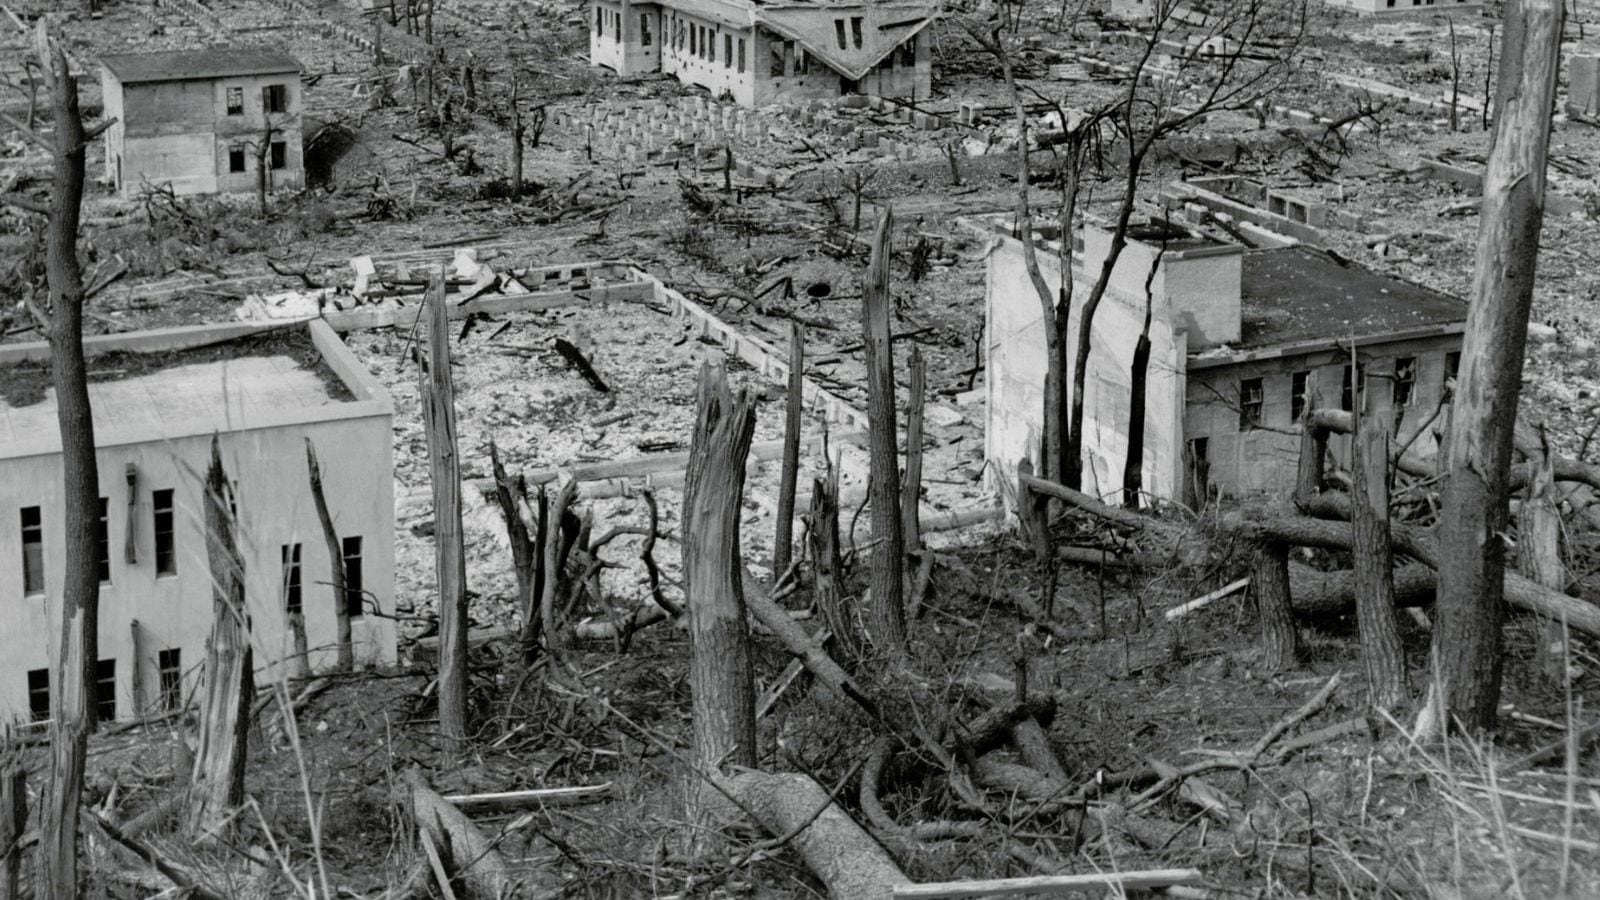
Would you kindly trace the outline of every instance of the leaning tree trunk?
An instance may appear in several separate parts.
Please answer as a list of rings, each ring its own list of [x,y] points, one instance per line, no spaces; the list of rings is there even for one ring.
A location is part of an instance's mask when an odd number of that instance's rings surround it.
[[[1512,0],[1507,7],[1493,135],[1485,176],[1474,281],[1452,414],[1439,542],[1441,566],[1433,661],[1443,706],[1459,725],[1472,731],[1494,727],[1501,680],[1504,601],[1505,535],[1508,524],[1508,478],[1543,211],[1546,161],[1557,76],[1563,12],[1560,0]]]
[[[743,565],[740,549],[740,526],[746,462],[754,430],[755,408],[745,391],[731,395],[723,369],[706,366],[701,370],[696,421],[685,480],[683,523],[683,566],[692,654],[690,680],[693,708],[694,757],[700,773],[710,775],[723,765],[755,766],[755,697],[742,581]],[[691,787],[696,821],[705,818],[705,789],[698,781]]]
[[[228,820],[232,808],[244,801],[244,777],[254,680],[245,591],[244,561],[236,542],[236,520],[232,510],[232,493],[223,468],[218,439],[214,434],[203,499],[208,563],[212,585],[214,615],[204,668],[205,695],[199,725],[198,748],[195,756],[187,824],[192,840],[210,839]]]
[[[450,754],[461,753],[467,739],[467,604],[460,488],[460,476],[443,271],[430,278],[427,301],[429,349],[427,361],[420,374],[420,397],[429,452],[435,515],[435,554],[438,583],[439,661],[438,694],[440,729]]]
[[[338,671],[347,671],[353,667],[353,645],[349,612],[349,592],[342,545],[325,498],[320,467],[311,438],[306,436],[305,440],[311,493],[323,534],[329,559],[336,621],[337,654],[336,663]]]
[[[1352,540],[1357,602],[1357,616],[1369,702],[1377,710],[1392,710],[1406,700],[1407,680],[1404,652],[1396,621],[1392,549],[1390,535],[1388,468],[1389,432],[1387,419],[1369,409],[1357,417],[1352,444]]]
[[[876,651],[897,657],[905,652],[906,634],[903,606],[903,536],[899,508],[898,448],[890,314],[889,277],[893,210],[886,207],[875,229],[870,262],[863,284],[863,317],[865,361],[867,376],[871,453],[870,458],[870,498],[873,547],[870,574],[871,597],[865,616],[868,633]]]
[[[39,839],[38,879],[34,895],[42,900],[77,897],[78,822],[88,734],[94,727],[93,674],[97,653],[98,597],[98,474],[82,337],[84,291],[76,247],[85,175],[85,132],[79,112],[77,90],[63,51],[50,41],[42,18],[36,33],[37,54],[51,98],[55,140],[52,189],[46,239],[46,274],[50,307],[51,368],[62,449],[64,544],[64,561],[51,714],[50,772]]]

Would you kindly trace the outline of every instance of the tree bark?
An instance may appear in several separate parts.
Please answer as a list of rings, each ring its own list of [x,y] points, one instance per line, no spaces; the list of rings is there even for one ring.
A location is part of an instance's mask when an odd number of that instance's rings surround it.
[[[244,801],[244,777],[254,685],[253,664],[246,605],[244,560],[238,548],[231,487],[224,472],[218,439],[214,434],[204,496],[204,511],[207,539],[207,556],[212,585],[214,615],[204,668],[205,689],[186,825],[192,840],[209,839],[228,819],[231,809]]]
[[[515,884],[511,867],[494,842],[485,837],[470,818],[434,791],[418,768],[406,769],[399,787],[401,804],[409,811],[418,828],[432,839],[454,876],[462,880],[468,896],[493,900],[512,895]]]
[[[1518,519],[1518,562],[1521,573],[1532,582],[1559,592],[1564,592],[1567,579],[1566,568],[1562,561],[1561,542],[1562,524],[1554,491],[1554,465],[1547,448],[1527,486],[1527,494],[1520,507]],[[1564,624],[1559,620],[1545,617],[1541,627],[1542,634],[1537,655],[1540,669],[1555,685],[1562,684],[1567,661],[1567,650]]]
[[[19,764],[11,762],[0,773],[0,855],[0,895],[0,900],[17,900],[21,897],[20,884],[22,842],[27,822],[27,805],[26,772]]]
[[[1291,669],[1298,665],[1299,651],[1298,634],[1293,620],[1288,565],[1288,543],[1266,539],[1256,544],[1251,575],[1251,591],[1254,598],[1262,631],[1264,666],[1273,671]]]
[[[510,119],[510,135],[511,139],[509,175],[510,183],[510,199],[513,204],[521,202],[524,159],[524,149],[523,144],[526,127],[521,114],[520,105],[520,87],[515,64],[513,62],[511,74]]]
[[[428,444],[435,517],[435,557],[438,582],[439,678],[438,694],[440,730],[450,754],[463,752],[467,736],[466,712],[469,674],[467,664],[467,622],[468,612],[460,490],[460,476],[444,282],[442,272],[431,277],[428,289],[429,349],[426,364],[419,368],[419,392]]]
[[[76,86],[63,50],[51,42],[42,17],[35,33],[36,53],[51,100],[54,136],[52,185],[46,239],[46,275],[50,307],[51,369],[62,449],[62,509],[65,536],[63,578],[52,689],[50,771],[40,832],[36,897],[45,900],[78,896],[77,831],[88,735],[94,728],[94,668],[98,655],[98,470],[82,340],[84,291],[76,244],[85,176],[85,139]]]
[[[926,385],[926,366],[919,350],[914,349],[910,359],[910,374],[906,437],[905,472],[901,499],[902,535],[905,548],[913,552],[921,549],[920,507],[923,457],[924,408]]]
[[[692,653],[691,680],[695,758],[702,774],[716,773],[722,765],[755,766],[755,698],[745,601],[742,586],[743,565],[740,548],[740,525],[746,461],[754,431],[755,408],[746,391],[731,394],[722,368],[705,366],[700,374],[696,422],[684,488],[683,565]],[[696,801],[698,819],[706,808],[703,786],[697,781],[693,789],[703,797]]]
[[[810,777],[798,774],[768,774],[751,770],[720,778],[719,784],[772,835],[789,839],[786,845],[800,855],[810,870],[828,888],[828,896],[834,900],[890,900],[894,886],[910,882],[883,847],[830,798],[827,792]]]
[[[874,232],[871,258],[863,285],[863,322],[870,430],[870,499],[873,542],[870,573],[871,603],[865,611],[866,626],[875,651],[897,658],[906,651],[906,634],[902,596],[904,543],[899,507],[897,425],[890,316],[889,278],[893,209],[886,207]]]
[[[1141,505],[1144,439],[1148,384],[1148,368],[1152,347],[1149,335],[1153,317],[1154,300],[1153,283],[1167,247],[1164,240],[1146,276],[1144,284],[1145,310],[1141,331],[1136,341],[1130,368],[1130,408],[1127,449],[1123,475],[1123,505],[1130,509],[1137,509]]]
[[[1560,0],[1513,0],[1507,7],[1492,143],[1485,174],[1474,282],[1453,409],[1440,535],[1440,589],[1432,656],[1444,707],[1459,726],[1475,731],[1494,727],[1501,679],[1505,554],[1504,535],[1508,525],[1507,486],[1543,211],[1546,161],[1557,76],[1563,12]]]
[[[518,587],[517,607],[522,618],[524,633],[530,623],[538,620],[538,606],[534,591],[536,560],[538,546],[521,514],[522,500],[526,498],[526,482],[520,477],[513,482],[500,459],[496,445],[491,438],[489,447],[492,471],[496,489],[496,499],[506,525]]]
[[[323,534],[329,559],[336,621],[337,654],[336,664],[338,671],[349,671],[353,666],[353,651],[351,625],[348,609],[348,585],[342,545],[325,498],[320,467],[311,438],[305,438],[310,489]]]
[[[853,666],[860,656],[862,645],[861,627],[857,613],[845,588],[840,550],[838,516],[838,480],[836,470],[830,466],[825,476],[813,479],[809,535],[813,568],[813,590],[818,610],[824,623],[834,637],[836,657],[846,666]]]
[[[799,464],[799,451],[804,403],[803,383],[804,363],[804,337],[802,326],[797,322],[791,322],[788,384],[785,429],[773,553],[773,576],[775,580],[783,577],[789,567],[793,549],[793,524]]]
[[[1407,675],[1403,647],[1396,622],[1392,548],[1390,537],[1388,467],[1389,434],[1387,420],[1369,410],[1359,417],[1352,447],[1352,540],[1357,602],[1357,614],[1369,703],[1379,710],[1393,710],[1406,699]]]
[[[1327,431],[1314,426],[1312,415],[1321,399],[1314,387],[1308,383],[1300,424],[1299,452],[1294,500],[1296,506],[1302,508],[1321,492],[1324,475],[1327,446]]]

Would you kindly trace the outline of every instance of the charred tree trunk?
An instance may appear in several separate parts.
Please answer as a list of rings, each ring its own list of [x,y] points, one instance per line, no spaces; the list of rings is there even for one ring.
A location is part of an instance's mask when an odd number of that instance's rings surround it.
[[[1154,308],[1153,282],[1167,248],[1164,240],[1146,276],[1144,285],[1145,299],[1145,314],[1140,334],[1136,341],[1130,369],[1130,412],[1127,451],[1123,476],[1123,504],[1130,509],[1138,509],[1142,494],[1143,455],[1148,383],[1148,367],[1151,350],[1150,332]]]
[[[435,555],[438,584],[439,662],[438,702],[441,733],[451,754],[463,751],[467,736],[467,603],[460,491],[461,487],[444,283],[442,272],[430,278],[427,303],[429,350],[426,362],[419,371],[421,404],[428,445],[435,517]]]
[[[186,825],[192,840],[208,839],[227,822],[231,809],[244,801],[244,777],[254,685],[253,664],[246,605],[244,560],[238,549],[232,491],[223,468],[218,439],[213,437],[204,495],[204,512],[207,540],[207,556],[213,589],[214,616],[204,669],[205,689]]]
[[[276,130],[268,119],[256,151],[258,208],[260,216],[265,217],[269,214],[268,197],[270,186],[270,154],[272,137]]]
[[[50,307],[51,374],[57,400],[57,418],[62,446],[64,559],[54,678],[51,694],[50,772],[39,839],[38,877],[34,895],[43,900],[78,896],[77,831],[88,735],[94,728],[93,674],[98,654],[98,469],[82,339],[84,291],[76,249],[85,174],[85,132],[79,110],[77,89],[62,49],[51,43],[42,18],[35,34],[37,55],[50,96],[54,129],[53,172],[46,240],[46,275]]]
[[[799,450],[804,404],[804,334],[799,322],[791,322],[788,385],[784,440],[773,553],[773,579],[781,579],[789,568],[793,547],[793,524],[799,464]]]
[[[696,422],[685,480],[683,524],[683,566],[692,654],[691,673],[695,759],[700,772],[710,775],[724,765],[752,767],[756,764],[754,686],[742,578],[744,571],[740,548],[740,523],[746,464],[754,429],[755,409],[746,392],[731,395],[722,369],[705,366],[701,370]],[[702,814],[706,807],[703,797],[694,804]],[[703,794],[702,785],[695,783],[694,793]]]
[[[520,87],[514,63],[511,75],[510,119],[510,134],[511,140],[509,170],[508,175],[510,182],[510,199],[513,204],[520,202],[522,193],[524,154],[524,139],[526,128],[520,109]]]
[[[838,473],[830,466],[825,477],[813,479],[809,533],[813,570],[814,592],[819,613],[835,641],[835,656],[847,667],[852,667],[859,657],[862,647],[861,626],[844,585],[840,548],[838,514]]]
[[[1298,663],[1299,653],[1298,636],[1292,612],[1288,562],[1288,544],[1273,540],[1263,540],[1256,544],[1251,577],[1251,592],[1255,601],[1262,631],[1264,665],[1270,670],[1277,671],[1294,668]]]
[[[1352,443],[1352,542],[1357,601],[1357,615],[1369,703],[1379,710],[1393,710],[1406,700],[1407,670],[1395,612],[1392,546],[1390,536],[1388,467],[1389,451],[1388,421],[1369,407],[1357,419]]]
[[[870,606],[865,610],[868,633],[876,651],[897,657],[905,652],[906,636],[902,598],[904,543],[899,508],[897,427],[890,315],[889,277],[893,215],[891,208],[886,207],[875,229],[871,258],[863,285],[863,321],[870,429],[870,498],[873,542],[870,578],[871,591]]]
[[[323,489],[321,471],[312,441],[308,436],[305,440],[310,488],[329,556],[335,615],[337,648],[336,666],[339,671],[349,671],[353,666],[353,647],[349,609],[350,599],[342,544],[333,522]]]
[[[1543,211],[1546,160],[1556,84],[1563,12],[1560,0],[1514,0],[1507,7],[1493,135],[1485,176],[1473,293],[1469,309],[1446,462],[1448,474],[1440,532],[1440,598],[1432,652],[1444,706],[1459,725],[1472,731],[1494,727],[1501,680],[1505,553],[1504,535],[1508,526],[1507,486]]]
[[[926,385],[926,365],[919,351],[913,348],[910,364],[909,396],[907,403],[907,424],[904,479],[901,499],[902,535],[905,548],[912,553],[921,550],[920,502],[922,481],[924,412]]]
[[[525,480],[520,475],[514,482],[502,464],[495,444],[491,439],[489,447],[492,471],[496,487],[496,498],[506,525],[518,587],[517,603],[525,631],[530,621],[538,621],[537,596],[535,592],[535,575],[538,546],[521,514],[521,507],[527,495]]]
[[[568,580],[565,576],[565,562],[572,543],[568,538],[568,509],[577,496],[577,481],[568,481],[562,488],[541,525],[543,579],[540,593],[538,630],[543,632],[545,649],[551,654],[560,653],[562,637],[556,626],[555,613],[559,600],[566,592]],[[530,646],[525,639],[525,646]]]

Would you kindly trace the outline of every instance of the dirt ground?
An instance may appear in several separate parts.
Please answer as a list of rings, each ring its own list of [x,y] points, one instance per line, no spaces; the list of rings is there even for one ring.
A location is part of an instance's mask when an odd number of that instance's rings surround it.
[[[469,0],[439,3],[434,37],[450,61],[476,65],[480,107],[458,119],[454,159],[419,121],[401,65],[418,55],[422,40],[385,25],[386,66],[337,31],[369,36],[373,27],[346,5],[217,0],[201,5],[111,1],[95,20],[23,0],[7,4],[23,18],[53,11],[80,67],[86,112],[98,113],[97,54],[234,42],[285,46],[306,65],[308,115],[356,137],[330,187],[274,198],[264,217],[252,197],[126,202],[97,187],[85,201],[87,257],[104,272],[124,261],[130,272],[93,298],[90,327],[98,332],[231,319],[247,294],[350,281],[350,256],[444,260],[459,245],[528,265],[626,258],[748,333],[779,345],[795,317],[807,321],[809,371],[850,402],[865,407],[859,316],[863,246],[851,236],[858,183],[863,229],[892,204],[898,373],[914,347],[928,362],[929,506],[954,511],[982,503],[982,243],[957,219],[1015,205],[1015,127],[1001,108],[981,133],[924,132],[882,110],[765,110],[739,158],[779,173],[780,191],[739,175],[724,193],[721,159],[639,160],[571,125],[602,104],[694,106],[693,93],[660,78],[622,83],[585,65],[587,19],[578,7]],[[1504,721],[1494,745],[1411,746],[1387,723],[1367,723],[1276,757],[1276,747],[1366,714],[1353,620],[1307,626],[1305,666],[1289,676],[1263,671],[1249,596],[1238,593],[1173,621],[1163,611],[1244,575],[1246,562],[1204,518],[1185,524],[1192,548],[1155,569],[1065,567],[1044,629],[1020,609],[1046,590],[1013,529],[996,522],[938,536],[936,577],[915,624],[909,674],[863,659],[854,672],[875,695],[900,704],[942,736],[1015,693],[1018,657],[1027,659],[1027,691],[1054,699],[1049,737],[1084,803],[1042,803],[991,793],[983,811],[962,806],[918,754],[902,749],[884,775],[883,803],[896,823],[977,822],[978,837],[918,841],[878,832],[911,878],[923,881],[1068,871],[1194,866],[1213,897],[1600,897],[1600,764],[1585,750],[1565,776],[1548,763],[1503,773],[1495,765],[1560,739],[1596,688],[1596,645],[1575,640],[1570,699],[1534,670],[1537,625],[1515,619],[1509,629]],[[822,896],[825,892],[790,853],[729,865],[763,836],[737,833],[729,853],[689,860],[680,853],[689,733],[688,638],[670,622],[643,631],[628,646],[581,644],[558,666],[524,667],[507,641],[488,641],[473,651],[474,754],[465,765],[441,766],[426,635],[433,627],[432,516],[413,367],[397,365],[405,331],[380,328],[347,339],[395,396],[397,582],[405,668],[341,677],[300,712],[293,740],[269,707],[251,737],[250,798],[234,842],[199,852],[158,831],[151,843],[230,896],[321,896],[319,866],[342,896],[391,896],[422,858],[393,798],[399,773],[414,763],[445,793],[611,783],[606,802],[482,820],[535,897]],[[485,478],[491,437],[516,471],[686,448],[697,366],[713,352],[646,304],[502,316],[455,343],[464,476]],[[1327,231],[1330,248],[1355,261],[1465,298],[1470,292],[1477,216],[1459,209],[1471,195],[1416,174],[1422,156],[1481,166],[1488,139],[1474,121],[1389,106],[1343,148],[1317,151],[1242,112],[1213,115],[1192,137],[1238,136],[1243,148],[1230,170],[1361,215],[1370,228]],[[1587,453],[1600,398],[1596,367],[1599,128],[1560,116],[1552,140],[1551,189],[1583,208],[1546,222],[1534,316],[1556,331],[1531,349],[1524,387],[1563,453]],[[1481,98],[1496,10],[1481,18],[1366,20],[1316,9],[1305,67],[1273,103],[1336,117],[1366,98],[1334,76],[1373,78],[1426,95]],[[759,723],[764,769],[810,773],[861,818],[856,779],[875,735],[851,705],[799,678]],[[174,721],[98,736],[91,768],[92,802],[125,820],[171,791],[182,738]],[[1170,793],[1136,811],[1161,839],[1099,821],[1138,802],[1159,764],[1183,767],[1249,748],[1340,673],[1332,698],[1251,764],[1206,772],[1219,804]],[[468,567],[475,626],[514,625],[514,575],[498,510],[467,490]],[[1040,41],[1022,62],[1022,84],[1086,107],[1116,84],[1051,81],[1048,66],[1083,57],[1130,62],[1109,21],[1067,36],[1030,17]],[[958,99],[1008,105],[994,66],[953,23],[935,29],[936,89],[927,109],[953,114]],[[512,68],[551,120],[525,162],[530,196],[517,206],[504,199],[504,99]],[[768,590],[775,473],[769,464],[751,476],[743,524],[751,590]],[[607,550],[606,595],[628,609],[647,594],[634,535]],[[25,218],[0,213],[7,305],[37,269]],[[615,390],[597,394],[544,349],[553,336],[581,337]],[[109,850],[96,882],[108,896],[147,896],[165,884]],[[756,441],[781,434],[780,386],[733,365],[733,383],[760,396]],[[8,131],[0,136],[0,189],[25,189],[39,153]],[[669,596],[679,598],[677,492],[662,490],[662,554]],[[841,121],[902,141],[912,158],[889,162],[829,130]],[[643,521],[639,497],[586,502],[597,531]],[[1600,5],[1574,4],[1569,51],[1600,49]],[[768,634],[755,637],[759,688],[774,688],[791,659]],[[1426,683],[1427,630],[1403,617],[1412,686]],[[1061,543],[1106,545],[1107,531],[1070,515],[1056,525]],[[11,73],[27,42],[0,18],[0,70]],[[1163,180],[1209,167],[1165,158],[1150,171],[1148,195]],[[1091,206],[1110,203],[1118,174],[1109,170],[1091,184]],[[25,315],[3,313],[5,340],[34,340]],[[847,487],[865,471],[862,451],[843,441]],[[805,584],[783,601],[804,617],[812,602]],[[964,136],[968,146],[953,173],[943,148]],[[864,566],[851,554],[849,585],[865,588]],[[755,295],[787,276],[796,292]]]

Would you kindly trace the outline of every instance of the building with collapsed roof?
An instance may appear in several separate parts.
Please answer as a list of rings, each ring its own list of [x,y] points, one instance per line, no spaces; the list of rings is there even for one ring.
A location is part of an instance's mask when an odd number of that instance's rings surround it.
[[[937,2],[842,3],[810,2],[756,2],[752,0],[596,0],[590,27],[590,62],[627,76],[661,71],[748,107],[858,93],[889,97],[928,98],[931,85],[931,52],[924,30],[939,15]]]
[[[339,607],[348,613],[353,657],[358,664],[389,665],[395,661],[392,424],[392,399],[324,321],[288,325],[230,324],[86,337],[99,483],[99,611],[96,703],[102,719],[116,719],[182,709],[194,695],[213,622],[213,584],[205,533],[202,486],[214,435],[230,485],[244,570],[246,610],[259,679],[300,672],[299,659],[315,672],[336,662]],[[6,604],[8,638],[0,652],[0,715],[19,721],[48,719],[65,562],[61,454],[47,343],[0,347],[0,596]],[[332,587],[330,550],[310,490],[306,441],[319,455],[323,487],[348,579],[343,597]]]
[[[1308,406],[1353,408],[1352,373],[1367,392],[1362,411],[1387,417],[1421,456],[1436,452],[1430,428],[1458,364],[1466,305],[1459,300],[1301,245],[1251,250],[1166,222],[1135,225],[1092,324],[1091,351],[1084,392],[1083,490],[1094,495],[1120,498],[1128,447],[1134,349],[1150,309],[1142,475],[1144,491],[1155,498],[1193,502],[1212,493],[1247,495],[1287,491],[1295,484],[1301,412]],[[986,293],[986,456],[993,472],[1012,472],[1023,457],[1037,462],[1042,430],[1046,357],[1042,306],[1026,272],[1020,240],[1003,216],[975,222],[990,238]],[[1110,231],[1090,222],[1075,240],[1073,303],[1082,305],[1110,247]],[[1053,287],[1060,284],[1057,241],[1036,231],[1033,236],[1043,276]],[[1336,461],[1348,461],[1348,438],[1335,438],[1328,447]],[[1074,309],[1066,345],[1077,347],[1080,310]]]
[[[178,195],[303,188],[300,62],[284,53],[262,48],[217,48],[202,50],[107,55],[101,58],[105,118],[114,122],[105,135],[107,179],[122,196],[134,196],[146,185],[169,188]]]

